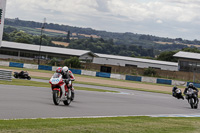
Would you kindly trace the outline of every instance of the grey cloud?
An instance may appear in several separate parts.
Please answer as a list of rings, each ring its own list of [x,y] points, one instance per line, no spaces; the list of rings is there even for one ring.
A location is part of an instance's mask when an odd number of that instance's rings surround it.
[[[110,0],[96,0],[96,1],[98,5],[98,7],[96,9],[99,11],[105,12],[109,12],[110,11],[108,5],[108,1]]]

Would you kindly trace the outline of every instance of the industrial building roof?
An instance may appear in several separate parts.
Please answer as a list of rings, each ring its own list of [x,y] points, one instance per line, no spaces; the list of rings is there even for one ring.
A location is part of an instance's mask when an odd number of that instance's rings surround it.
[[[124,56],[111,55],[103,54],[94,53],[90,51],[84,50],[71,49],[67,48],[62,48],[46,46],[41,46],[41,51],[41,52],[45,52],[49,53],[58,54],[70,55],[77,56],[81,56],[86,54],[90,54],[94,56],[94,57],[101,58],[106,58],[122,60],[131,61],[140,62],[156,64],[159,64],[173,66],[178,66],[178,63],[162,61],[148,59],[136,58]],[[19,43],[14,42],[2,41],[2,43],[1,47],[4,48],[20,49],[21,50],[38,51],[39,53],[39,48],[40,46],[38,45],[29,44]],[[200,60],[200,55],[199,58]]]
[[[95,53],[98,57],[99,58],[105,58],[112,59],[125,60],[129,61],[142,62],[155,64],[159,64],[173,66],[178,66],[178,63],[172,62],[163,61],[155,60],[148,59],[136,58],[124,56],[110,55],[105,54],[101,54]]]
[[[200,60],[200,54],[199,53],[195,53],[187,52],[179,51],[179,52],[172,56],[175,56],[173,57],[184,58],[191,59]]]
[[[90,51],[83,50],[79,50],[66,48],[53,47],[47,46],[41,46],[41,50],[40,51],[43,52],[51,53],[60,54],[68,55],[81,56],[85,54],[91,54],[95,56],[96,56],[95,54]],[[26,50],[35,51],[39,51],[39,50],[40,46],[41,45],[26,44],[22,43],[10,42],[6,41],[2,41],[2,43],[1,47],[4,48],[10,48],[15,49]]]

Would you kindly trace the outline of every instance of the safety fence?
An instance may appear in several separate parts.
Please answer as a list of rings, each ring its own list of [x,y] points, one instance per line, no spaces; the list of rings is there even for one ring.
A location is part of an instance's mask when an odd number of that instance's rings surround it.
[[[0,70],[0,80],[2,80],[11,81],[12,79],[12,71],[4,70]]]
[[[122,80],[126,80],[142,82],[154,83],[178,86],[185,86],[189,84],[189,82],[183,81],[172,80],[168,79],[164,79],[152,77],[138,76],[126,75],[116,74],[100,72],[91,71],[76,69],[69,69],[75,74],[84,75],[100,77],[109,78],[113,78]],[[37,69],[42,70],[55,71],[57,67],[55,66],[47,66],[41,65],[27,64],[11,62],[0,61],[0,66],[16,67],[20,68]],[[199,88],[200,88],[200,83],[194,83],[195,86]]]

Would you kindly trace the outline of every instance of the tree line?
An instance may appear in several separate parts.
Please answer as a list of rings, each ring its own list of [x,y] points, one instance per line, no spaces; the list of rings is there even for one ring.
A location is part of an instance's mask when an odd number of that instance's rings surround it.
[[[100,31],[89,28],[73,27],[74,26],[56,24],[52,23],[47,23],[44,28],[51,29],[64,31],[66,32],[70,31],[70,33],[77,33],[91,35],[95,35],[99,36],[105,40],[113,39],[114,44],[119,45],[134,45],[141,46],[144,48],[151,49],[153,46],[155,50],[162,51],[175,50],[184,48],[188,47],[180,44],[180,43],[189,44],[193,44],[200,45],[200,41],[196,40],[196,39],[192,41],[188,40],[185,40],[181,38],[175,38],[175,39],[164,37],[156,37],[158,36],[140,34],[127,32],[125,33],[117,33],[104,31]],[[18,26],[36,28],[41,28],[42,24],[42,23],[31,21],[27,21],[21,20],[18,18],[14,19],[5,19],[5,25],[14,26]],[[158,42],[160,42],[173,43],[169,45],[158,44]],[[85,38],[82,36],[78,36],[79,39]],[[62,38],[64,36],[63,34]]]

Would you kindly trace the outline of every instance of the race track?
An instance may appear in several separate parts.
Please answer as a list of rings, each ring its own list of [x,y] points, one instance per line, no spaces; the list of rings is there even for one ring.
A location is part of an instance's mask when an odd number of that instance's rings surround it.
[[[20,86],[4,85],[0,85],[0,119],[9,119],[32,118],[55,118],[59,117],[63,118],[68,117],[87,117],[122,116],[145,115],[165,115],[169,114],[200,115],[200,109],[191,109],[189,105],[186,100],[178,100],[174,98],[170,95],[156,93],[152,93],[139,91],[127,90],[115,88],[103,87],[99,87],[87,85],[76,84],[76,86],[82,86],[94,88],[114,90],[120,91],[122,93],[114,93],[96,92],[75,90],[75,100],[68,106],[64,106],[62,102],[59,106],[54,105],[52,99],[51,88],[34,87]]]

